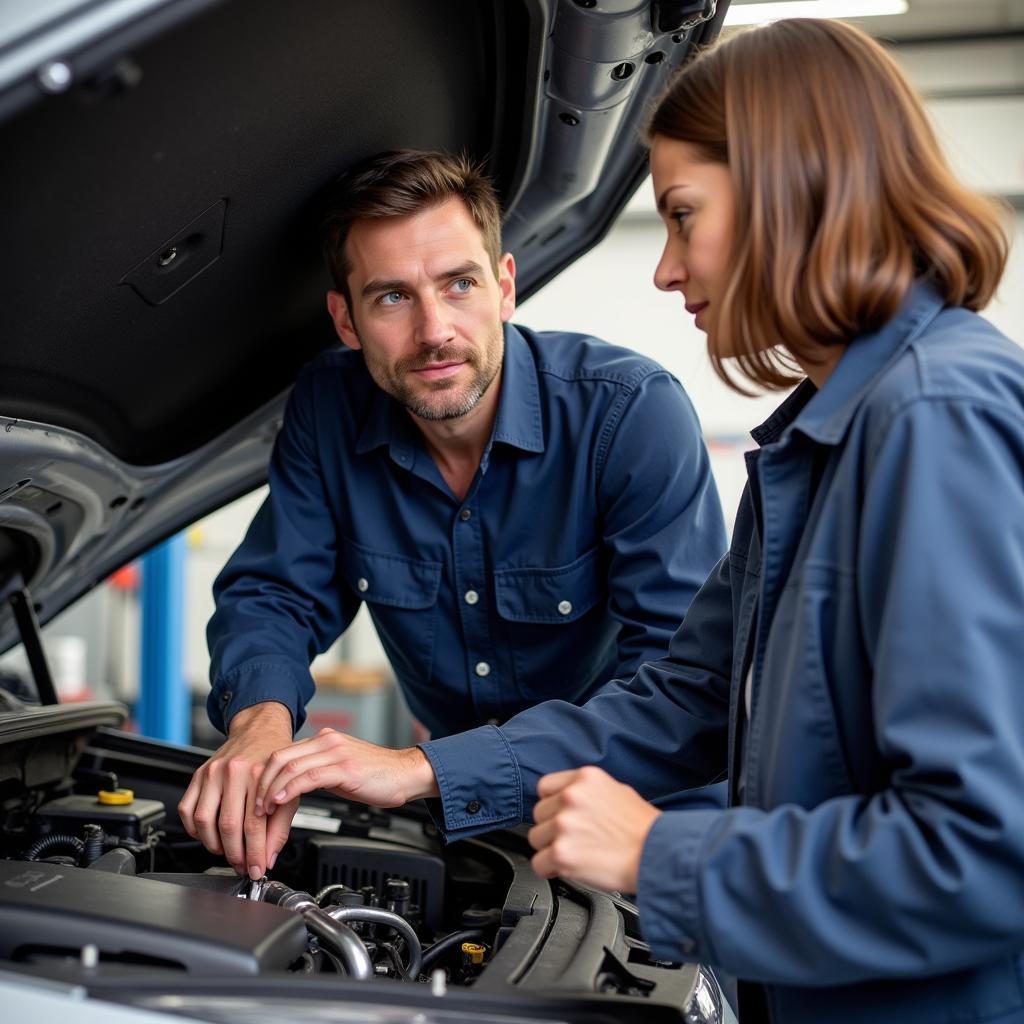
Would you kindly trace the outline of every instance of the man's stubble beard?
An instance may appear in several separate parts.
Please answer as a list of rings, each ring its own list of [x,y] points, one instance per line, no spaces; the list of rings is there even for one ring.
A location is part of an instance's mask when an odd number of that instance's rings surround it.
[[[460,418],[473,410],[485,395],[501,367],[503,351],[503,336],[500,328],[485,351],[465,350],[455,345],[445,345],[416,357],[400,360],[393,367],[362,350],[369,373],[376,384],[415,416],[424,420],[437,422]],[[469,383],[460,387],[454,378],[446,378],[436,382],[424,382],[433,396],[458,389],[447,401],[428,402],[419,394],[407,377],[409,372],[429,366],[452,361],[464,361],[474,372]],[[494,352],[493,362],[481,364],[480,359]]]

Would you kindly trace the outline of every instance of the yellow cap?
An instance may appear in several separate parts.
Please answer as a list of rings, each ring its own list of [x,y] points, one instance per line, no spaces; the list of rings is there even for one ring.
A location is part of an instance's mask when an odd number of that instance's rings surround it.
[[[468,957],[470,962],[475,965],[482,964],[486,950],[486,946],[470,942],[464,942],[461,947],[462,953]]]
[[[98,802],[103,805],[126,805],[134,802],[134,793],[131,789],[121,788],[111,791],[98,791]]]

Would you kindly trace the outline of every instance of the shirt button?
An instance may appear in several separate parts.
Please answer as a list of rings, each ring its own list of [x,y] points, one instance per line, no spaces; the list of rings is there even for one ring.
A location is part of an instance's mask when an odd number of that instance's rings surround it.
[[[475,670],[476,674],[480,677],[484,677],[488,676],[491,670],[489,664],[484,661],[476,663]]]
[[[366,592],[369,587],[369,583],[367,579],[362,577],[357,580],[357,587],[360,592]]]
[[[556,608],[561,615],[566,616],[570,614],[572,610],[572,604],[567,600],[562,600]]]
[[[465,508],[460,511],[459,517],[462,522],[466,522],[470,520],[472,516],[472,512],[469,508]]]
[[[470,605],[474,605],[478,603],[479,599],[478,593],[474,590],[470,589],[464,595],[465,602]]]
[[[474,814],[478,813],[481,807],[480,801],[473,800],[468,803],[466,807],[466,811],[470,814]]]

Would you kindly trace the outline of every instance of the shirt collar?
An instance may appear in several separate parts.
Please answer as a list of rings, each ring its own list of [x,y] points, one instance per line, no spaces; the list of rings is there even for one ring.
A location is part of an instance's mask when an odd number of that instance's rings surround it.
[[[504,327],[505,349],[499,403],[492,440],[513,446],[528,452],[539,453],[545,451],[537,370],[532,351],[521,333],[513,325],[505,323]]]
[[[530,349],[522,335],[513,325],[503,324],[504,352],[499,403],[491,442],[501,442],[529,452],[543,452],[545,448],[542,427],[539,388],[536,366]],[[394,453],[397,448],[419,447],[418,433],[407,412],[401,405],[371,382],[375,392],[369,410],[356,444],[357,453],[362,454],[387,444]]]
[[[912,286],[895,316],[876,332],[858,337],[850,343],[822,388],[818,390],[810,380],[806,380],[760,425],[750,434],[760,446],[776,442],[787,429],[798,429],[813,440],[833,445],[840,441],[865,395],[879,375],[902,353],[941,310],[944,302],[932,285],[919,282]]]

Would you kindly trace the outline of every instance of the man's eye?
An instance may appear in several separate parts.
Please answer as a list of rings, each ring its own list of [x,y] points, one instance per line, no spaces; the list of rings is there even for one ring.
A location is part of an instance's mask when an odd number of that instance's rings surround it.
[[[381,295],[378,299],[378,303],[382,305],[389,306],[397,305],[402,300],[402,293],[395,291],[391,291]]]
[[[455,281],[452,286],[452,290],[458,293],[464,294],[469,292],[473,288],[473,283],[472,279],[467,278],[463,278]]]

